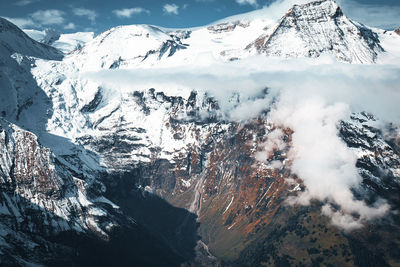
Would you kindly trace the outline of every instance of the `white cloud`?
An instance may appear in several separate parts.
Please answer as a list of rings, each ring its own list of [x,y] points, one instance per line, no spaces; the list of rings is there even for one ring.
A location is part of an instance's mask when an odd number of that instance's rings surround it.
[[[88,9],[84,8],[73,8],[72,10],[75,15],[78,16],[83,16],[88,18],[92,23],[95,22],[97,15],[97,13],[93,10]]]
[[[303,180],[307,190],[294,199],[290,199],[290,203],[297,203],[308,206],[313,198],[327,203],[323,209],[323,213],[332,217],[333,223],[350,230],[362,227],[364,221],[382,216],[389,210],[389,206],[383,203],[376,207],[370,207],[362,201],[356,200],[350,188],[357,188],[362,180],[355,166],[357,158],[354,152],[348,148],[338,135],[337,126],[340,120],[348,118],[351,113],[350,104],[339,102],[328,104],[323,97],[310,95],[306,98],[295,99],[290,95],[288,100],[284,92],[276,108],[269,117],[272,122],[294,130],[292,137],[292,146],[288,154],[292,161],[291,170]],[[333,212],[331,204],[340,206],[340,212]],[[358,214],[360,218],[354,219],[350,214]]]
[[[118,17],[121,18],[129,18],[134,14],[139,14],[143,13],[150,14],[150,11],[141,7],[136,7],[134,8],[129,8],[113,10],[112,12]]]
[[[279,150],[283,150],[286,146],[286,144],[283,140],[284,136],[284,132],[281,129],[277,128],[269,133],[268,134],[267,139],[262,145],[262,151],[260,151],[256,152],[254,156],[258,161],[262,162],[267,163],[268,160],[272,158],[274,152]]]
[[[28,18],[15,18],[3,17],[8,20],[20,28],[30,27],[34,25],[35,24],[32,19]]]
[[[226,118],[240,121],[254,117],[267,107],[272,108],[267,121],[285,128],[290,127],[294,132],[292,136],[292,146],[288,154],[292,171],[303,180],[306,190],[298,198],[290,199],[291,203],[308,205],[313,198],[324,203],[321,213],[331,217],[333,223],[347,230],[359,228],[367,221],[388,213],[389,207],[384,201],[379,201],[373,206],[368,206],[365,202],[355,199],[351,189],[359,187],[362,180],[355,165],[357,158],[353,151],[339,138],[337,125],[340,120],[348,118],[350,113],[364,111],[371,112],[384,121],[390,121],[400,125],[400,113],[396,112],[400,101],[400,67],[396,65],[355,65],[336,63],[325,58],[311,59],[283,59],[255,57],[233,62],[224,63],[213,61],[210,56],[209,62],[203,62],[205,67],[199,66],[153,67],[150,72],[146,69],[102,71],[97,73],[87,74],[89,78],[113,90],[143,90],[143,88],[155,88],[169,94],[186,88],[206,92],[217,100]],[[264,145],[266,155],[254,154],[261,160],[266,160],[273,149],[281,149],[284,145],[280,139],[282,133],[277,130]],[[268,97],[259,98],[266,86],[270,88]],[[236,94],[240,101],[240,106],[228,96]],[[279,162],[272,162],[273,167],[280,167]],[[352,216],[358,213],[358,219]]]
[[[147,88],[155,87],[174,90],[178,88],[195,88],[199,90],[206,88],[220,101],[224,110],[231,112],[232,104],[226,96],[240,91],[240,99],[246,101],[259,95],[266,86],[271,87],[270,91],[276,94],[282,90],[294,98],[289,100],[294,101],[298,98],[302,99],[304,95],[320,95],[329,100],[328,104],[339,102],[351,103],[352,111],[365,111],[370,112],[381,118],[400,123],[400,113],[392,112],[397,108],[400,97],[400,91],[397,86],[400,82],[400,68],[396,65],[353,65],[336,62],[328,56],[314,59],[286,59],[259,57],[253,57],[227,63],[216,61],[212,55],[201,54],[197,66],[187,65],[183,66],[153,67],[150,74],[147,69],[124,70],[105,72],[101,74],[101,81],[108,83],[113,81],[117,76],[122,85],[131,88]],[[359,93],[364,93],[361,99]],[[250,117],[254,112],[249,111]]]
[[[63,27],[65,28],[63,29],[70,30],[75,29],[75,24],[71,22],[69,23]]]
[[[39,0],[22,0],[15,2],[15,5],[20,6],[24,6],[37,2],[41,1]]]
[[[269,106],[272,100],[270,97],[266,97],[258,99],[254,99],[250,96],[247,100],[246,97],[241,97],[239,105],[235,106],[235,108],[231,110],[229,115],[230,119],[234,120],[235,121],[245,121],[251,118],[255,117],[259,114]],[[249,109],[249,106],[251,106],[251,109]]]
[[[246,4],[251,5],[257,7],[258,5],[257,0],[236,0],[236,2],[240,5],[248,5]]]
[[[48,10],[39,10],[31,14],[30,15],[30,16],[34,21],[39,23],[42,25],[56,25],[63,24],[65,21],[64,15],[65,13],[63,11],[54,9],[50,9]]]
[[[12,18],[4,17],[16,25],[20,28],[27,28],[31,27],[38,28],[49,26],[60,25],[66,23],[65,12],[60,10],[51,9],[47,10],[39,10],[35,12],[30,14],[25,18]],[[67,29],[72,29],[76,26],[70,22],[62,28]]]
[[[49,10],[39,10],[35,12],[30,14],[25,18],[12,18],[4,17],[16,25],[20,28],[30,28],[28,27],[38,28],[57,25],[66,24],[65,13],[64,11],[51,9]],[[75,27],[74,23],[70,22],[63,27],[65,29],[74,29]]]
[[[179,6],[175,4],[165,4],[163,7],[163,11],[168,14],[173,14],[178,15],[179,13]]]

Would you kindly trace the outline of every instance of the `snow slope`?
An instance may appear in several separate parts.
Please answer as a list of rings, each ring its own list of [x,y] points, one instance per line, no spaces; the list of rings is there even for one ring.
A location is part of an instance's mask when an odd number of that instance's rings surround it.
[[[39,58],[47,60],[53,60],[57,61],[61,60],[63,56],[61,52],[54,48],[44,44],[36,42],[30,38],[21,30],[18,27],[4,19],[0,18],[0,83],[2,95],[0,99],[0,110],[1,116],[6,118],[11,121],[22,120],[24,116],[23,111],[32,106],[34,98],[40,99],[39,102],[44,103],[45,97],[42,90],[37,87],[36,83],[32,78],[30,70],[34,64],[35,58]],[[39,120],[45,120],[41,105],[35,105],[34,114],[28,114],[26,122],[29,124],[34,124]],[[38,127],[35,125],[34,128]]]
[[[153,26],[143,25],[133,25],[131,26],[121,26],[113,28],[99,35],[92,41],[88,43],[81,49],[75,52],[74,56],[77,63],[82,62],[80,69],[89,71],[104,68],[109,69],[118,68],[121,66],[131,66],[146,61],[154,62],[166,57],[171,57],[178,49],[184,49],[184,46],[179,42],[179,38],[171,36],[159,29]]]
[[[80,48],[86,43],[90,41],[94,38],[94,32],[80,32],[65,34],[61,34],[50,29],[42,31],[27,29],[22,30],[30,37],[35,40],[52,46],[56,48],[64,53],[68,53]]]

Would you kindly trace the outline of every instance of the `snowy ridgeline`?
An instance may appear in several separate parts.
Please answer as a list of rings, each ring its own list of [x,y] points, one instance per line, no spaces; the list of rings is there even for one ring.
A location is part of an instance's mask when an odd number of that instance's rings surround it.
[[[343,14],[339,6],[334,1],[317,1],[304,5],[295,5],[284,16],[279,19],[272,15],[267,8],[225,19],[205,27],[190,29],[168,29],[155,26],[145,25],[119,26],[106,31],[95,38],[92,32],[81,32],[70,34],[61,34],[53,30],[38,31],[34,30],[24,30],[28,35],[37,41],[54,46],[65,53],[69,53],[84,46],[82,50],[75,53],[81,55],[80,60],[89,61],[85,65],[85,70],[92,70],[114,68],[128,68],[136,66],[151,66],[155,64],[169,66],[183,65],[191,63],[196,64],[208,64],[210,58],[226,61],[262,54],[266,56],[289,58],[317,57],[328,54],[340,62],[353,63],[373,63],[380,60],[379,54],[385,51],[390,52],[396,47],[385,47],[386,43],[381,40],[388,36],[392,36],[395,32],[388,32],[370,28],[352,21]]]

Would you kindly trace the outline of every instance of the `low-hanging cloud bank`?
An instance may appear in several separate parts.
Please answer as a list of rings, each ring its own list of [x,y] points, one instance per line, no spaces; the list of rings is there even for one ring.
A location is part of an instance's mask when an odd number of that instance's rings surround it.
[[[291,128],[294,132],[292,138],[292,147],[288,153],[292,163],[291,170],[303,180],[307,190],[289,202],[308,205],[313,198],[326,203],[322,210],[323,214],[331,217],[334,224],[348,230],[359,228],[368,220],[382,216],[387,213],[390,207],[385,202],[377,202],[373,208],[354,198],[351,189],[359,186],[362,180],[355,166],[357,158],[353,151],[339,138],[337,125],[340,121],[349,117],[351,113],[364,111],[372,113],[385,122],[400,124],[400,112],[398,104],[400,100],[400,69],[398,65],[353,65],[337,63],[328,58],[312,59],[283,59],[256,57],[230,63],[209,62],[203,66],[181,66],[162,68],[119,70],[110,70],[85,74],[85,77],[95,81],[117,92],[155,88],[169,94],[181,93],[186,94],[191,90],[203,91],[217,99],[224,114],[231,120],[242,121],[256,117],[265,109],[270,109],[268,120],[273,124]],[[232,105],[229,95],[239,95],[240,105]],[[272,145],[279,147],[279,142],[271,141],[270,145],[266,143],[266,154]],[[260,97],[267,86],[270,90],[267,95]],[[259,154],[255,156],[262,160],[263,156]],[[339,207],[338,211],[331,207]],[[281,136],[277,131],[276,136]]]
[[[280,96],[280,101],[286,105],[290,105],[311,96],[319,96],[324,99],[327,105],[339,102],[343,102],[349,104],[351,111],[356,112],[364,111],[372,113],[383,120],[400,124],[400,114],[398,105],[400,98],[400,65],[355,65],[339,63],[329,57],[323,57],[316,59],[290,59],[268,58],[257,56],[233,62],[222,62],[211,59],[196,66],[190,65],[111,70],[104,70],[82,74],[84,78],[88,78],[118,91],[133,90],[142,90],[150,88],[156,88],[171,94],[181,93],[185,95],[192,90],[206,92],[218,100],[226,114],[230,114],[236,106],[232,106],[229,100],[229,95],[238,94],[241,101],[246,101],[252,104],[248,100],[260,96],[267,86],[269,90],[269,98]],[[247,119],[258,114],[251,113],[243,118]]]

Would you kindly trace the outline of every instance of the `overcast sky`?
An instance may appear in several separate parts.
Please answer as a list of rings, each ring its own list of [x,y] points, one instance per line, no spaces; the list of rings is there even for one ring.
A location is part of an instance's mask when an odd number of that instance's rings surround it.
[[[114,26],[130,24],[152,24],[166,27],[181,28],[205,25],[225,17],[262,8],[274,1],[270,0],[136,0],[132,1],[124,0],[67,0],[0,0],[0,16],[9,19],[20,27],[26,29],[38,29],[53,28],[63,32],[92,31],[99,33]],[[347,15],[351,18],[368,25],[388,29],[393,29],[400,26],[400,0],[338,0]]]

